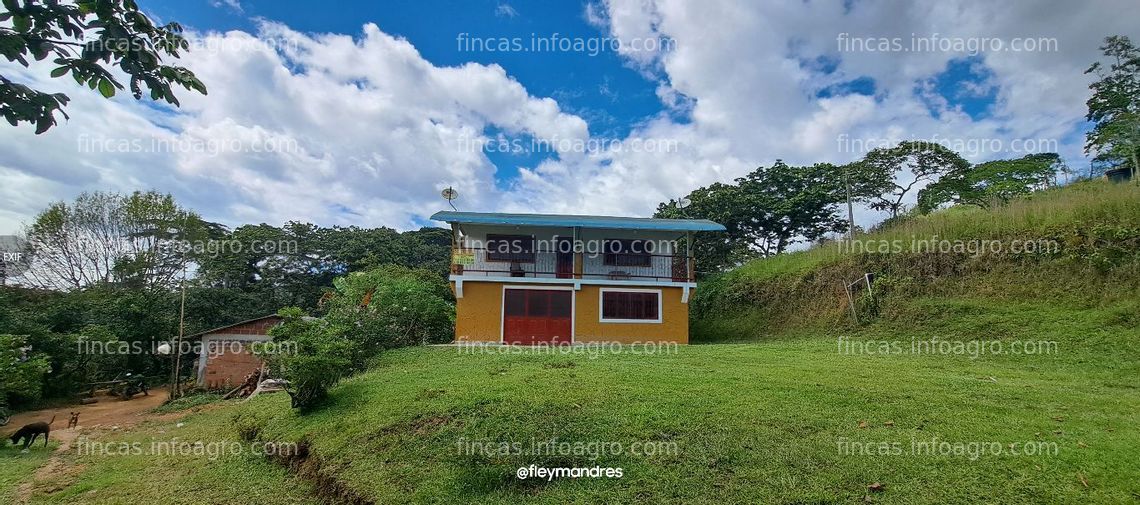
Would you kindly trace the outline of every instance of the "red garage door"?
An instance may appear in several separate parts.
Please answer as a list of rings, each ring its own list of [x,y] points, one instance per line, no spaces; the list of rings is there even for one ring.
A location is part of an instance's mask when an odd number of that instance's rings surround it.
[[[504,295],[504,342],[508,344],[521,345],[550,344],[571,344],[572,322],[572,290],[506,289]]]

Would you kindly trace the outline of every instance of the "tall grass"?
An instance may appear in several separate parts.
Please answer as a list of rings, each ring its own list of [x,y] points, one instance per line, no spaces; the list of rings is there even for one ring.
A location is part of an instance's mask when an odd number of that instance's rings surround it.
[[[905,220],[887,228],[856,237],[861,242],[880,242],[901,241],[908,244],[916,240],[954,240],[1011,239],[1034,240],[1057,238],[1068,232],[1079,232],[1107,223],[1122,229],[1140,229],[1140,186],[1133,184],[1114,184],[1099,179],[1041,191],[1012,201],[1006,205],[988,209],[966,206],[955,207]],[[753,279],[805,273],[824,264],[836,262],[859,253],[840,246],[841,242],[830,242],[810,249],[757,260],[744,265],[729,274]]]
[[[1140,310],[1140,302],[1135,301],[1140,290],[1140,186],[1089,181],[1035,193],[995,208],[955,207],[901,221],[855,238],[855,242],[833,242],[802,251],[757,260],[701,283],[691,304],[693,341],[749,340],[798,333],[805,329],[848,328],[854,323],[844,286],[870,272],[876,275],[874,299],[857,299],[858,313],[869,307],[859,323],[896,318],[912,318],[939,311],[911,310],[916,299],[928,298],[949,304],[969,300],[982,306],[1013,303],[1051,304],[1075,311],[1112,306],[1119,310]],[[975,246],[982,241],[996,242],[1001,251],[942,252],[945,244]],[[1026,254],[1008,248],[1017,241],[1036,243],[1042,250]],[[884,254],[875,247],[901,247]]]

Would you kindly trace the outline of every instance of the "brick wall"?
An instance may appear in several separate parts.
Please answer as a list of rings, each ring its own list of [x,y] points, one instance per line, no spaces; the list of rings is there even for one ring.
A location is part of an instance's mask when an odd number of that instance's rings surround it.
[[[243,381],[247,375],[257,370],[261,365],[261,360],[251,353],[251,347],[252,341],[221,338],[211,338],[209,344],[215,351],[208,355],[205,370],[205,386],[210,389],[226,389],[235,387]]]
[[[225,328],[216,332],[220,334],[222,333],[230,335],[267,335],[268,329],[280,323],[280,318],[274,316],[257,320],[243,324]]]
[[[201,380],[202,384],[209,389],[231,389],[241,383],[247,375],[259,369],[262,363],[252,352],[251,344],[257,341],[264,341],[270,339],[267,335],[268,329],[280,323],[280,318],[272,316],[229,327],[219,329],[202,336],[203,350],[206,354],[206,361]]]

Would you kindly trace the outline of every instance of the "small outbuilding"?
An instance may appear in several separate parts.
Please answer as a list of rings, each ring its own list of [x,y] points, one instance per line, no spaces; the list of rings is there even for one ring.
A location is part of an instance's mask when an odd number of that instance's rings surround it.
[[[1121,183],[1130,181],[1132,177],[1131,167],[1125,166],[1105,171],[1104,178],[1112,182]]]
[[[271,338],[267,331],[281,322],[282,318],[276,315],[268,315],[199,333],[188,337],[190,341],[198,340],[198,349],[197,384],[208,389],[229,389],[242,383],[247,375],[256,371],[262,366],[263,361],[252,352],[257,343],[268,342]]]

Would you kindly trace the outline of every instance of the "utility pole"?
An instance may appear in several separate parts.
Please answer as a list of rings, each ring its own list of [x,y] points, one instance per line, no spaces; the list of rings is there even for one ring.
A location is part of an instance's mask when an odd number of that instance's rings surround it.
[[[845,181],[849,228],[849,241],[854,241],[855,226],[853,218],[853,207],[852,203],[850,179],[849,178],[850,164],[844,166]]]
[[[184,265],[183,272],[183,277],[181,283],[181,294],[179,332],[174,351],[175,355],[174,362],[174,368],[172,372],[173,381],[171,387],[170,401],[181,396],[180,371],[182,343],[184,335],[184,328],[186,289],[185,283],[186,277],[186,270]]]

